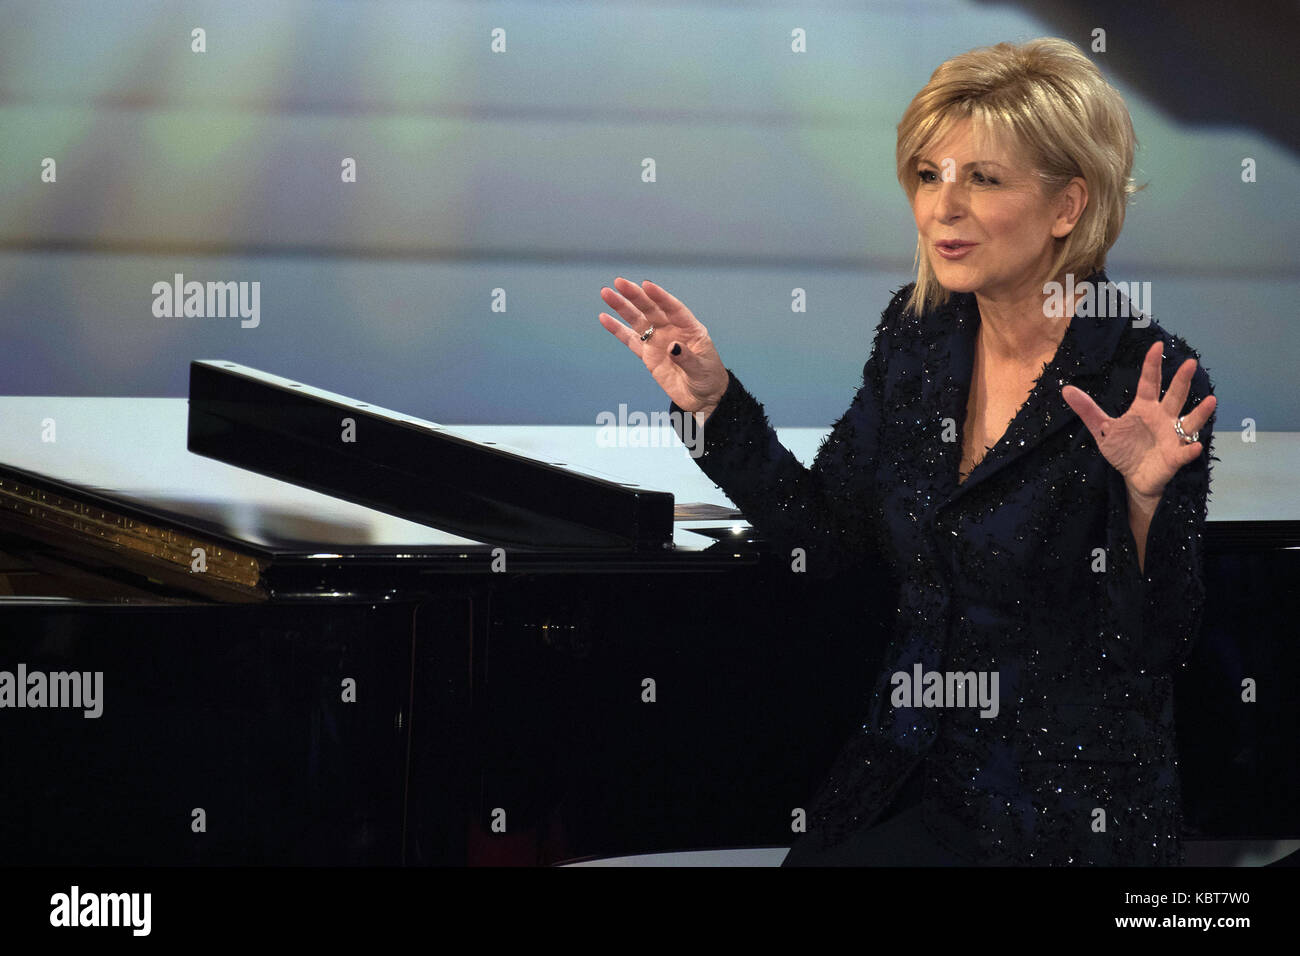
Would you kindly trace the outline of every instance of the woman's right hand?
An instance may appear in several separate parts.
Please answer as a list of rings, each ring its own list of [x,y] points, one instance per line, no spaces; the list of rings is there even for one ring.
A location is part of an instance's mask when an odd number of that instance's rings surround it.
[[[665,393],[682,409],[695,413],[698,418],[707,417],[720,401],[728,385],[729,376],[705,328],[681,302],[662,288],[648,281],[639,286],[621,277],[615,280],[615,289],[601,288],[602,299],[626,321],[628,326],[603,312],[599,316],[600,323],[641,359]],[[643,343],[640,335],[653,325],[655,333]],[[680,346],[677,354],[673,355],[674,346]]]

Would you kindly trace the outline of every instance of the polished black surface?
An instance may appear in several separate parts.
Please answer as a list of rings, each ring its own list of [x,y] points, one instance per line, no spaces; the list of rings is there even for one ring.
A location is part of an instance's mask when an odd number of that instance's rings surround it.
[[[35,709],[0,711],[7,731],[0,739],[0,846],[7,861],[28,863],[525,864],[689,848],[788,845],[792,810],[805,804],[860,714],[860,691],[876,667],[883,622],[871,620],[877,598],[856,581],[800,581],[780,561],[764,558],[752,566],[708,575],[653,574],[593,581],[587,573],[437,576],[424,594],[376,604],[340,599],[234,606],[192,601],[178,606],[0,601],[5,669],[103,671],[103,716]],[[1177,687],[1178,740],[1188,841],[1283,839],[1300,833],[1296,703],[1287,678],[1300,664],[1284,604],[1293,601],[1298,558],[1289,554],[1209,555],[1207,568],[1238,590],[1212,590],[1201,641]],[[1256,676],[1261,702],[1247,708],[1229,689],[1241,676]],[[206,812],[207,832],[191,831],[193,809]],[[343,699],[348,679],[355,681],[355,700]],[[1285,602],[1255,604],[1269,593]]]
[[[629,551],[665,550],[672,547],[673,495],[580,473],[564,466],[525,457],[456,435],[436,423],[419,422],[229,362],[197,361],[191,364],[188,445],[190,451],[468,537],[521,547]]]

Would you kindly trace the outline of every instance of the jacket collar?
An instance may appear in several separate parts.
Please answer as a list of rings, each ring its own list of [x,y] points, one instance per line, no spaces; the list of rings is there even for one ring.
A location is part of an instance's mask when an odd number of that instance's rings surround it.
[[[938,403],[943,415],[956,420],[958,441],[946,443],[949,453],[939,459],[946,471],[951,493],[941,507],[950,504],[1032,450],[1065,425],[1079,419],[1060,394],[1063,386],[1071,383],[1098,399],[1096,386],[1112,360],[1128,318],[1073,315],[1053,360],[1046,364],[1031,393],[995,446],[987,452],[963,484],[956,483],[961,456],[961,441],[971,384],[977,331],[981,320],[974,293],[951,295],[947,304],[934,311],[941,327],[935,331],[949,340],[948,370],[939,386]],[[1093,302],[1097,302],[1109,280],[1102,269],[1074,285],[1076,290],[1085,285],[1093,284]]]

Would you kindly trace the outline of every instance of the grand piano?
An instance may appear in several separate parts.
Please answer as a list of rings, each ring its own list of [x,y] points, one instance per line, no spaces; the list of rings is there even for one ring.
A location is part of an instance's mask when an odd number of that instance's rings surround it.
[[[689,849],[789,846],[793,808],[805,806],[859,715],[860,696],[878,662],[865,653],[887,630],[871,589],[791,575],[663,427],[643,431],[644,443],[602,448],[597,428],[445,427],[226,361],[193,362],[189,400],[0,397],[0,861],[11,864],[117,865],[236,864],[399,865],[547,864]],[[1300,436],[1263,432],[1252,445],[1220,433],[1208,533],[1206,619],[1195,657],[1177,687],[1189,862],[1230,863],[1281,856],[1300,835],[1298,645],[1291,622],[1300,570],[1300,507],[1286,490],[1300,460]],[[780,437],[807,463],[822,432],[795,428]],[[1256,681],[1257,701],[1241,702],[1243,679]]]

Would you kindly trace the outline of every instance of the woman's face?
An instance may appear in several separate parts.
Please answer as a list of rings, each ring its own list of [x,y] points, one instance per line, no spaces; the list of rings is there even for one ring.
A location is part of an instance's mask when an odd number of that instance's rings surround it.
[[[933,272],[941,284],[952,292],[977,292],[989,298],[1016,298],[1040,292],[1055,251],[1053,239],[1068,235],[1087,201],[1082,179],[1076,177],[1061,196],[1049,202],[1036,175],[1001,147],[976,148],[969,118],[954,126],[946,138],[917,162],[918,187],[912,204],[917,227]],[[939,245],[948,240],[971,244],[950,251]]]

